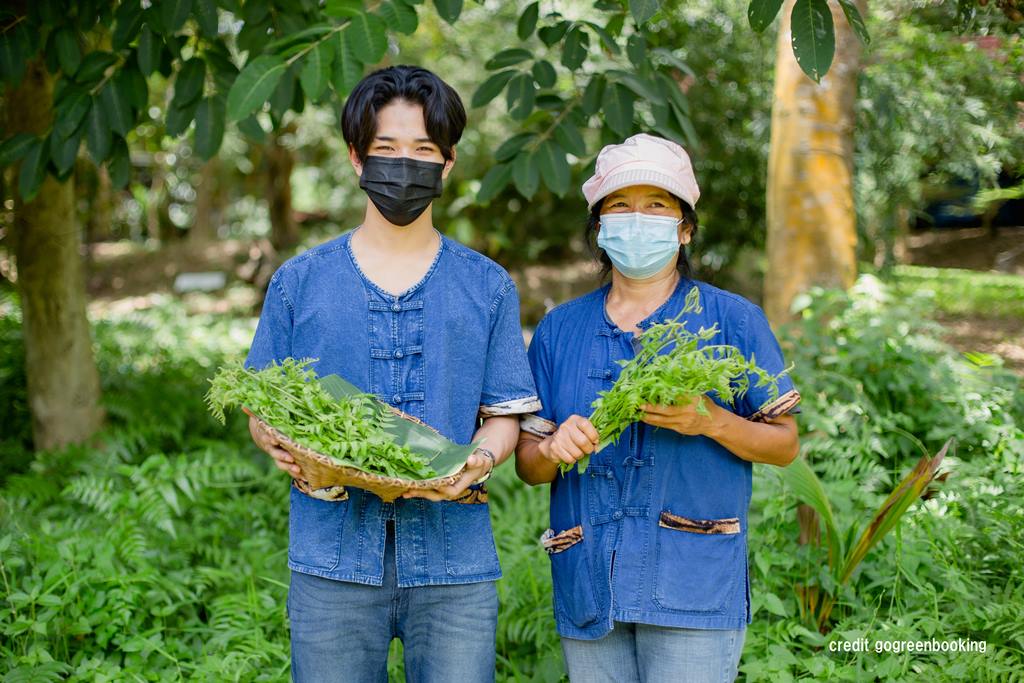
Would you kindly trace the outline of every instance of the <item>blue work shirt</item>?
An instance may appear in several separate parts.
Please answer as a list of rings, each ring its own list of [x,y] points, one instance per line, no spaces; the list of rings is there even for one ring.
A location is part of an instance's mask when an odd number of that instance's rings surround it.
[[[481,417],[526,413],[539,408],[521,331],[517,290],[507,272],[492,260],[440,234],[440,248],[422,280],[398,296],[383,291],[363,274],[351,250],[351,231],[288,260],[273,275],[245,367],[261,368],[289,357],[317,359],[311,367],[321,376],[334,373],[430,426],[455,443],[470,444]],[[387,520],[394,520],[399,586],[467,583],[497,579],[501,576],[484,495],[467,496],[472,503],[401,498],[386,504],[378,496],[357,488],[311,491],[309,496],[297,486],[291,488],[288,565],[294,571],[339,580],[381,586]]]
[[[616,621],[689,628],[742,629],[750,620],[747,560],[747,516],[751,493],[751,464],[705,436],[685,436],[671,430],[634,422],[614,444],[593,455],[583,476],[576,467],[550,485],[550,528],[542,540],[552,563],[555,617],[561,636],[593,640],[608,633]],[[550,310],[538,326],[528,352],[543,409],[522,419],[522,429],[541,436],[549,435],[572,414],[588,416],[599,391],[610,389],[622,368],[616,361],[633,359],[637,342],[633,334],[619,329],[607,316],[605,305],[609,285]],[[718,323],[721,332],[707,343],[733,345],[773,375],[785,368],[780,348],[760,308],[741,297],[704,283],[682,278],[669,300],[637,326],[641,329],[675,318],[683,309],[687,293],[697,285],[703,312],[682,315],[691,332]],[[766,421],[794,409],[800,398],[787,375],[779,382],[777,398],[751,380],[749,391],[732,406],[708,397],[744,418]]]

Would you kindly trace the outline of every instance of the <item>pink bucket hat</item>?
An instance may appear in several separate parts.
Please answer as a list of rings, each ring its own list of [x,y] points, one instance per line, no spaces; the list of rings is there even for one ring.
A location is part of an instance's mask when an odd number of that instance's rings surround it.
[[[681,146],[669,140],[645,134],[638,134],[628,138],[621,144],[606,145],[597,156],[594,175],[582,185],[582,190],[590,209],[599,200],[620,189],[634,185],[652,185],[672,193],[694,208],[700,194],[689,156]]]

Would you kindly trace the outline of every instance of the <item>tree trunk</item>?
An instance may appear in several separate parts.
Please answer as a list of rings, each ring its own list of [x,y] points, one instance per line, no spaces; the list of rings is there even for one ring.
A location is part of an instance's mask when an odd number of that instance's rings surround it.
[[[849,288],[856,278],[856,221],[853,197],[853,149],[854,108],[861,49],[837,2],[830,2],[836,34],[836,55],[830,70],[818,85],[801,71],[792,53],[790,17],[795,0],[785,0],[778,39],[767,192],[767,250],[768,264],[765,282],[765,309],[770,321],[777,326],[789,319],[792,299],[814,286]],[[857,3],[862,13],[867,11],[863,0]]]
[[[85,287],[81,253],[81,235],[75,218],[73,180],[60,183],[48,175],[33,202],[24,203],[18,195],[15,201],[13,238],[25,344],[27,385],[35,448],[45,449],[82,441],[94,433],[102,421],[99,378],[94,358],[86,309]],[[43,133],[52,120],[52,78],[39,59],[30,63],[23,82],[6,97],[8,132]]]
[[[218,157],[213,157],[201,166],[198,186],[196,190],[195,215],[193,224],[189,231],[189,242],[196,244],[204,244],[217,240],[217,228],[220,218],[220,200],[221,192],[218,184],[219,168],[219,162]]]
[[[277,251],[286,250],[299,242],[298,227],[293,214],[290,179],[294,165],[294,155],[291,149],[281,144],[281,133],[276,132],[270,135],[266,147],[266,157],[267,187],[271,228],[271,243]]]

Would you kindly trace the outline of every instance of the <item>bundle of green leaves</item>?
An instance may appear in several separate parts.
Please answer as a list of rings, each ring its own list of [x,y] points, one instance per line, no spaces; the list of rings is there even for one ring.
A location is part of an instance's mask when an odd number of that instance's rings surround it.
[[[777,395],[777,382],[782,373],[774,376],[757,366],[754,356],[747,360],[738,348],[730,345],[705,344],[720,332],[716,322],[711,328],[701,327],[696,333],[689,331],[680,317],[687,313],[701,311],[698,288],[694,286],[688,294],[682,311],[672,320],[652,325],[636,337],[640,347],[633,359],[618,362],[623,368],[619,377],[611,389],[601,392],[592,405],[594,410],[589,419],[599,433],[600,440],[597,451],[616,441],[628,427],[642,417],[644,405],[678,405],[695,400],[698,413],[705,416],[710,414],[704,402],[704,395],[712,391],[726,403],[731,404],[748,390],[752,375],[757,377],[757,386],[770,386],[773,396]],[[588,458],[579,460],[580,472],[586,471]],[[572,468],[562,465],[563,472]]]
[[[246,369],[241,363],[223,366],[213,378],[206,399],[210,411],[221,423],[225,421],[224,408],[244,406],[290,439],[343,465],[403,479],[424,479],[436,476],[427,458],[398,443],[386,430],[389,422],[398,418],[366,393],[335,398],[319,384],[315,372],[308,367],[312,360],[288,359],[261,370]]]

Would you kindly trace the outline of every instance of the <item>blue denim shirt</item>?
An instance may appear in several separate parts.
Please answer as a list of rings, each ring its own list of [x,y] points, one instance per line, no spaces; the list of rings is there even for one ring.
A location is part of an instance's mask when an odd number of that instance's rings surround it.
[[[555,616],[559,633],[569,638],[594,639],[605,635],[616,621],[689,628],[738,629],[750,622],[747,562],[747,515],[751,494],[751,465],[711,439],[635,423],[613,444],[592,457],[584,475],[575,468],[551,483],[550,528],[542,539],[552,562]],[[605,301],[610,285],[551,310],[539,325],[528,352],[543,409],[522,419],[522,429],[545,437],[572,414],[588,416],[599,391],[610,389],[622,367],[615,362],[635,356],[634,334],[620,330],[606,315]],[[760,308],[737,295],[684,278],[666,303],[638,325],[641,329],[675,317],[683,308],[686,295],[694,284],[699,288],[703,313],[687,313],[681,318],[692,331],[718,323],[721,331],[710,343],[734,345],[772,374],[784,369],[781,351]],[[767,387],[751,388],[735,405],[726,406],[714,396],[710,398],[744,418],[763,421],[793,410],[800,399],[787,375],[778,385],[779,396],[773,400]]]
[[[362,273],[350,247],[351,231],[287,261],[272,277],[246,366],[260,368],[288,357],[317,359],[312,367],[319,375],[338,374],[361,389],[429,424],[450,440],[465,444],[471,441],[481,417],[529,412],[539,407],[522,337],[517,290],[507,272],[493,261],[444,236],[431,267],[421,281],[397,297],[379,288]],[[376,585],[382,584],[386,520],[395,520],[399,586],[466,583],[496,579],[501,576],[484,496],[473,496],[474,504],[406,499],[385,503],[376,495],[352,487],[317,497],[291,487],[289,567],[295,571],[340,580]]]

